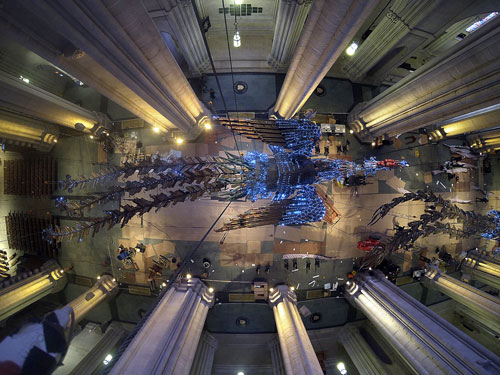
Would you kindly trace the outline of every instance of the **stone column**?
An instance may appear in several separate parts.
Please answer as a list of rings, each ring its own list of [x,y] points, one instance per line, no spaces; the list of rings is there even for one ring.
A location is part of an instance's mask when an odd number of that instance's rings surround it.
[[[112,322],[108,327],[100,340],[77,365],[70,373],[70,375],[90,375],[99,374],[105,358],[108,354],[112,354],[113,350],[119,345],[120,341],[126,337],[128,333],[119,322]]]
[[[28,84],[15,77],[2,74],[0,74],[0,100],[2,107],[9,110],[13,113],[21,113],[28,116],[28,119],[33,118],[47,122],[50,124],[58,124],[75,130],[75,124],[82,124],[86,132],[90,132],[96,123],[100,122],[97,114],[38,87],[32,84]],[[37,126],[38,121],[35,121],[34,128],[39,129],[41,133],[52,128],[51,125]],[[12,114],[7,116],[12,119],[16,116]],[[29,120],[24,119],[29,125]]]
[[[463,261],[461,267],[462,273],[469,275],[473,280],[477,280],[500,290],[500,261],[489,256],[485,253],[482,253],[478,251],[471,251]]]
[[[159,0],[157,4],[150,4],[154,9],[148,9],[159,30],[168,32],[174,34],[174,38],[177,42],[188,64],[191,74],[198,75],[211,71],[211,67],[208,52],[205,46],[196,15],[193,8],[195,5],[192,0],[188,1],[182,0]],[[158,9],[159,4],[163,9]]]
[[[499,335],[500,335],[500,299],[447,275],[442,273],[435,267],[429,267],[425,274],[425,281],[433,287],[452,298],[474,312],[473,317]]]
[[[268,342],[268,346],[270,350],[271,354],[273,371],[273,375],[286,375],[285,372],[285,368],[283,363],[283,359],[281,353],[279,341],[279,337],[275,336],[272,340]]]
[[[164,129],[175,128],[179,129],[189,136],[196,136],[200,132],[198,124],[210,114],[197,97],[149,15],[142,1],[130,0],[89,0],[84,2],[72,0],[59,0],[47,2],[28,0],[21,5],[37,19],[47,20],[47,28],[66,43],[66,51],[50,60],[65,69],[89,85],[94,85],[106,95],[153,125]],[[45,33],[41,38],[50,38],[49,33]],[[22,32],[30,27],[26,25],[22,25]],[[50,46],[54,42],[51,38],[46,44]],[[16,12],[7,15],[16,18]],[[44,55],[50,55],[50,51],[44,51]],[[32,47],[27,40],[25,45]],[[20,34],[18,29],[13,32]],[[86,65],[93,66],[91,70]]]
[[[432,124],[441,125],[452,119],[472,113],[479,113],[486,108],[491,108],[500,101],[500,71],[497,63],[500,58],[500,18],[496,18],[442,54],[433,59],[368,102],[358,104],[348,116],[348,124],[366,141],[383,135],[394,136]]]
[[[5,319],[47,295],[53,293],[60,291],[66,284],[66,279],[63,269],[54,261],[48,261],[40,268],[32,272],[21,274],[1,283],[0,296],[0,321]]]
[[[281,70],[288,65],[297,45],[298,41],[310,8],[312,0],[280,0],[279,2],[271,52],[268,59],[268,64],[272,66],[277,70]]]
[[[497,374],[500,370],[500,358],[479,344],[435,313],[387,280],[382,272],[378,271],[357,273],[355,281],[349,281],[346,286],[346,296],[350,302],[364,313],[401,357],[403,361],[414,374],[430,374],[435,375],[458,374]]]
[[[360,375],[391,375],[386,370],[381,362],[362,336],[361,335],[357,327],[346,327],[340,332],[339,339],[347,352],[350,358],[356,367]]]
[[[397,0],[392,3],[386,17],[382,18],[369,36],[360,45],[353,56],[347,58],[347,63],[343,66],[343,70],[351,80],[357,82],[363,79],[367,72],[373,67],[394,47],[412,30],[415,25],[429,14],[438,3],[436,0],[424,0],[413,2],[409,2],[406,0]],[[422,43],[427,39],[421,37]]]
[[[17,146],[33,148],[41,152],[49,152],[55,144],[54,140],[58,138],[53,134],[45,132],[43,130],[21,124],[17,122],[5,120],[0,117],[3,126],[0,129],[0,139],[1,143],[9,144]]]
[[[282,356],[286,375],[317,375],[323,373],[320,365],[308,335],[298,311],[296,304],[296,294],[285,285],[276,286],[269,297],[269,303],[273,310],[275,321],[277,328]]]
[[[198,279],[183,279],[171,287],[163,296],[161,300],[117,362],[110,371],[110,375],[133,375],[138,374],[165,375],[169,374],[182,375],[189,374],[194,358],[208,311],[214,302],[214,294]]]
[[[119,285],[113,277],[108,275],[103,275],[90,290],[81,295],[66,305],[66,307],[72,307],[75,317],[75,323],[80,322],[90,310],[108,298],[114,297],[118,292]]]
[[[202,335],[196,352],[192,368],[191,367],[190,375],[212,375],[212,370],[213,362],[215,354],[217,347],[217,341],[212,335],[205,331]]]
[[[304,26],[273,112],[285,118],[290,118],[301,108],[338,58],[344,51],[367,18],[376,6],[379,1],[359,0],[338,0],[332,1],[316,0],[311,7],[307,20]]]
[[[500,147],[500,129],[493,128],[493,130],[489,130],[480,132],[473,133],[467,136],[467,140],[471,147],[478,152],[492,150],[497,151]],[[500,112],[497,111],[497,116],[500,116]]]

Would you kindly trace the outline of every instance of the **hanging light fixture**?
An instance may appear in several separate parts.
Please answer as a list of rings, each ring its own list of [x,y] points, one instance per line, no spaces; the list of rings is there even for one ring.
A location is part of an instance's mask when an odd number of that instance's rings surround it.
[[[356,51],[358,47],[358,44],[354,42],[352,42],[352,43],[346,50],[347,55],[352,56]]]
[[[241,38],[239,33],[238,28],[237,22],[235,22],[235,32],[233,38],[233,46],[236,48],[241,46]]]

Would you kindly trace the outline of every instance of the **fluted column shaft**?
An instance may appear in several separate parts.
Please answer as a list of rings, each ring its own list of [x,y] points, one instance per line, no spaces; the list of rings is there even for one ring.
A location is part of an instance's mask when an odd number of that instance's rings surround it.
[[[319,375],[323,373],[316,355],[296,306],[296,294],[285,285],[281,285],[276,287],[269,297],[269,303],[273,310],[275,321],[277,328],[282,356],[286,374],[289,375]]]
[[[462,263],[461,268],[462,272],[470,275],[472,279],[480,281],[497,289],[500,289],[500,261],[489,256],[478,252],[470,252]]]
[[[285,118],[290,118],[301,108],[335,62],[351,41],[353,37],[376,6],[379,1],[359,0],[336,0],[332,1],[316,0],[312,5],[294,54],[274,109],[276,113]]]
[[[68,127],[74,130],[76,123],[80,123],[85,127],[85,131],[89,132],[99,120],[96,113],[85,109],[73,103],[33,85],[26,83],[15,77],[0,73],[0,100],[2,107],[16,113],[21,113],[40,120]],[[43,126],[34,126],[34,128],[43,129]],[[7,124],[1,124],[8,128]]]
[[[76,366],[70,373],[70,375],[91,375],[98,374],[104,360],[107,355],[117,346],[120,341],[126,337],[127,331],[117,322],[112,322],[108,327],[99,341]]]
[[[213,305],[214,299],[213,293],[198,279],[183,279],[168,290],[135,337],[112,369],[109,375],[134,375],[138,374],[165,375],[169,374],[182,375],[189,374],[209,308]]]
[[[408,34],[416,23],[417,23],[433,10],[434,6],[438,3],[436,0],[424,0],[413,2],[409,2],[405,0],[397,0],[392,4],[387,16],[382,18],[370,35],[359,46],[355,54],[347,59],[348,63],[342,68],[352,81],[358,81],[362,79],[370,69],[378,63],[382,57],[386,55],[390,50],[400,42],[402,38]]]
[[[380,360],[376,356],[365,340],[361,335],[357,327],[346,327],[340,332],[339,339],[346,350],[360,375],[389,375]]]
[[[13,283],[11,279],[3,282],[0,291],[0,321],[5,319],[10,316],[47,295],[60,289],[67,282],[63,270],[56,262],[51,261],[44,264],[37,273],[31,276],[25,275],[17,275],[14,279],[21,280]]]
[[[447,275],[440,272],[438,268],[432,267],[427,270],[425,274],[425,279],[429,284],[452,298],[458,302],[466,306],[474,312],[474,319],[478,320],[493,331],[500,335],[500,299]]]
[[[497,63],[500,58],[500,18],[493,20],[442,54],[431,60],[420,68],[368,102],[358,104],[348,116],[348,122],[365,140],[384,135],[394,136],[432,124],[440,124],[457,117],[490,107],[498,103],[500,99],[500,70]]]
[[[280,0],[278,10],[271,51],[268,60],[268,64],[278,70],[285,67],[289,62],[294,52],[307,16],[312,2],[311,0]]]
[[[168,29],[173,32],[176,40],[189,66],[190,72],[195,75],[200,75],[208,71],[211,67],[207,49],[206,49],[198,22],[193,8],[195,5],[192,0],[188,1],[182,0],[160,0],[159,4],[164,8],[165,14],[159,17],[154,16],[155,21],[161,32],[163,27],[163,22],[168,23]]]
[[[387,280],[381,271],[359,273],[354,281],[348,281],[346,296],[351,303],[362,311],[400,355],[402,359],[414,374],[444,375],[453,374],[497,374],[500,370],[500,359],[495,355],[432,311]]]
[[[108,298],[114,297],[118,292],[118,284],[112,276],[107,275],[103,275],[90,290],[81,295],[66,305],[68,307],[72,307],[75,317],[75,322],[77,323],[83,319],[90,310]]]
[[[217,347],[217,341],[212,335],[207,332],[204,332],[200,340],[195,356],[192,368],[191,367],[190,375],[212,375],[212,370],[213,362],[215,354]]]
[[[270,350],[271,354],[272,361],[273,375],[286,375],[282,357],[280,349],[279,338],[279,337],[275,336],[269,343],[268,341],[268,346]]]
[[[52,25],[75,45],[83,51],[136,94],[145,102],[164,117],[165,121],[157,125],[164,128],[178,128],[187,133],[198,132],[198,122],[209,113],[196,96],[189,83],[162,38],[141,1],[131,0],[90,0],[83,2],[73,0],[65,1],[41,2],[28,0],[30,7],[40,16],[51,20]]]

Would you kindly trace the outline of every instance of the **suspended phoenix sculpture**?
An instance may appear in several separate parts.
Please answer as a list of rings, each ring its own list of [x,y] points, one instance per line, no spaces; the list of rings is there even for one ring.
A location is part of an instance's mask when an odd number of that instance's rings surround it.
[[[121,166],[108,168],[87,178],[73,179],[70,175],[60,182],[60,187],[69,192],[89,186],[95,189],[102,184],[112,184],[106,190],[91,193],[87,200],[77,201],[62,197],[57,199],[57,204],[73,216],[82,216],[85,210],[112,201],[120,201],[119,208],[105,211],[105,216],[91,219],[86,218],[73,227],[59,226],[48,228],[44,234],[49,241],[76,237],[81,241],[86,234],[94,235],[105,227],[109,229],[119,223],[123,228],[134,216],[140,216],[148,212],[186,201],[194,201],[202,196],[215,195],[231,200],[243,198],[253,201],[272,198],[270,205],[249,210],[226,223],[215,231],[224,231],[266,225],[300,225],[320,221],[325,217],[330,203],[326,201],[325,194],[318,194],[314,185],[334,179],[343,184],[353,175],[370,176],[379,171],[407,165],[404,161],[385,160],[378,162],[372,157],[361,164],[346,160],[312,157],[312,151],[321,137],[320,128],[310,120],[233,120],[218,118],[219,123],[248,138],[260,140],[268,145],[273,155],[252,151],[238,157],[227,152],[224,158],[220,156],[165,158],[156,155],[137,163],[125,163]],[[153,190],[158,191],[147,198],[133,196]]]

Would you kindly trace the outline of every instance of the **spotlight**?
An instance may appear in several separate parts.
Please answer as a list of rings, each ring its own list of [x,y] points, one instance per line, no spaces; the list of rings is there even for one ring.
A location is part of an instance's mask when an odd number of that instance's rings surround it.
[[[180,145],[181,144],[185,141],[181,138],[176,138],[176,143]]]
[[[153,130],[155,133],[159,133],[160,131],[161,130],[157,127],[154,127]]]
[[[294,285],[293,287],[292,285],[290,288],[291,291],[294,291],[295,289]]]
[[[94,136],[92,135],[90,135],[90,139],[94,139]]]
[[[191,279],[192,277],[192,275],[191,274],[187,274],[186,277],[187,279]]]
[[[111,280],[114,282],[116,282],[116,279],[114,278]]]
[[[211,293],[215,292],[213,291],[215,290],[211,287],[207,290]]]
[[[354,130],[350,129],[349,133],[350,131],[350,134],[352,134],[354,133]]]
[[[54,139],[54,143],[57,143],[59,141],[56,139]]]
[[[160,285],[162,285],[162,287],[166,287],[167,284],[164,282]]]
[[[100,274],[98,277],[97,275],[97,280],[100,280],[101,278]]]
[[[207,121],[208,122],[205,122],[204,126],[206,130],[210,130],[212,127],[211,123]]]
[[[375,147],[376,146],[376,142],[373,141],[371,144],[371,146]]]
[[[274,288],[270,288],[269,291],[272,293],[274,290]]]

